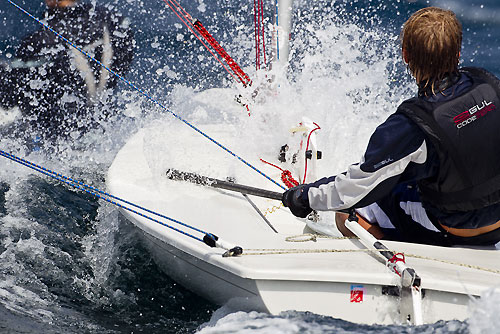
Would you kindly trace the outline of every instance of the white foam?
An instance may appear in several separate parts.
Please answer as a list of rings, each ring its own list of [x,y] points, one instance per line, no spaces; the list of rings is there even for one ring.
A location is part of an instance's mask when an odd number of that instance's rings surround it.
[[[301,326],[297,323],[301,320],[293,319],[288,319],[270,316],[266,314],[255,312],[251,312],[247,313],[243,312],[235,312],[237,313],[232,313],[218,320],[212,325],[206,326],[197,332],[199,334],[222,334],[237,333],[241,334],[252,333],[269,334],[292,333],[299,333]]]
[[[498,331],[500,327],[500,317],[498,317],[498,312],[500,312],[500,287],[496,287],[482,294],[480,300],[472,300],[470,304],[470,316],[468,320],[469,328],[471,334],[493,333]]]

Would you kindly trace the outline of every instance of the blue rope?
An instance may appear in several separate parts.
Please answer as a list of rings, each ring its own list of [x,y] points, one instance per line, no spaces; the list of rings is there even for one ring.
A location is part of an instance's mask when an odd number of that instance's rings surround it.
[[[53,33],[59,38],[91,60],[95,62],[113,75],[138,92],[152,102],[161,108],[170,113],[176,118],[181,121],[206,138],[258,173],[284,190],[288,190],[284,186],[280,184],[251,164],[242,158],[196,127],[178,115],[167,108],[167,107],[144,91],[105,65],[77,46],[69,40],[54,30],[49,26],[10,0],[6,0],[11,4],[28,16]]]
[[[79,181],[74,180],[63,175],[45,168],[6,152],[0,149],[0,155],[36,171],[59,181],[67,184],[74,188],[75,188],[90,194],[99,199],[101,199],[114,205],[150,220],[194,239],[205,243],[204,240],[188,233],[144,214],[121,204],[116,201],[119,201],[131,205],[137,208],[160,217],[171,221],[206,235],[213,235],[209,233],[174,219],[155,212],[115,196],[111,195],[96,188],[85,184]],[[108,198],[112,198],[118,200],[114,201]]]
[[[137,208],[147,212],[172,221],[201,233],[208,233],[204,231],[183,223],[175,220],[163,215],[123,199],[100,190],[96,188],[86,184],[82,182],[65,176],[59,173],[50,170],[26,160],[13,155],[0,149],[0,154],[12,160],[20,163],[28,167],[41,172],[47,175],[46,173],[59,177],[64,180],[65,183],[71,182],[82,186],[86,188],[101,194]]]

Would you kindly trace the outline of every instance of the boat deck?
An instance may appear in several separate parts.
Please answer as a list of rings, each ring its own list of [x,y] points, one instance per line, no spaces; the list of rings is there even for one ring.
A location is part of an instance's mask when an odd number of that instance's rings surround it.
[[[107,183],[111,193],[154,211],[218,236],[227,243],[244,248],[243,256],[233,258],[222,258],[223,250],[210,248],[201,242],[137,215],[129,213],[131,220],[142,229],[162,241],[171,244],[185,252],[239,276],[251,279],[339,282],[349,282],[355,284],[397,285],[400,279],[356,240],[319,237],[314,241],[308,236],[305,221],[294,217],[276,201],[252,197],[252,199],[279,233],[274,233],[243,196],[237,193],[200,186],[186,182],[168,180],[160,171],[150,167],[144,153],[144,131],[136,135],[117,156],[109,172]],[[422,288],[474,295],[479,295],[488,288],[500,285],[500,252],[495,250],[463,248],[450,248],[395,242],[384,242],[392,251],[405,253],[407,265],[414,268],[422,279]],[[193,231],[169,221],[164,222],[201,238],[203,234]],[[259,179],[257,186],[262,185]],[[309,241],[297,242],[304,239]]]

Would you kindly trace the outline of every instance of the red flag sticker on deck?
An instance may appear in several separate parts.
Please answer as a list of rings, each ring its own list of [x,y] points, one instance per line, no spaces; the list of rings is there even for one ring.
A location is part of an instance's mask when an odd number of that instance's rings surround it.
[[[365,289],[363,285],[351,285],[350,302],[353,303],[361,303],[364,301],[363,300]]]

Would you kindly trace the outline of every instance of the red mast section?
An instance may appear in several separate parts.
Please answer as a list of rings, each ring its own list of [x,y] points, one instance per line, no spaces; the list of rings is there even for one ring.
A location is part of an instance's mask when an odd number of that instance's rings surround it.
[[[245,87],[252,84],[252,82],[248,75],[242,70],[236,62],[215,39],[206,29],[199,20],[195,20],[197,21],[193,25],[194,27],[200,34],[212,47],[226,62]]]
[[[251,85],[252,81],[249,77],[240,67],[236,62],[215,39],[207,30],[199,20],[193,21],[192,16],[184,10],[176,0],[163,0],[172,10],[186,26],[198,39],[212,55],[226,70],[235,80],[241,82],[245,88],[246,87]],[[232,73],[221,60],[210,48],[211,46],[216,52],[230,68]]]

